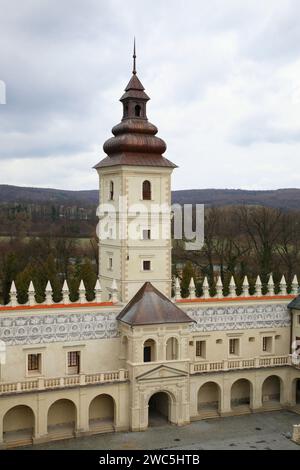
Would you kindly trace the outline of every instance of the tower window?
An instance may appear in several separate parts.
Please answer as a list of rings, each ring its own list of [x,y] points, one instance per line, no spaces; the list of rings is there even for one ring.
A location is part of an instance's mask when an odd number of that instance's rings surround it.
[[[147,260],[144,260],[143,263],[143,270],[146,271],[150,271],[151,269],[151,261]]]
[[[142,199],[145,200],[151,200],[151,184],[149,180],[145,180],[143,183],[142,188]]]
[[[114,182],[112,181],[110,181],[109,190],[109,199],[112,200],[113,200],[114,196]]]
[[[113,261],[112,257],[109,257],[108,260],[108,269],[111,270],[112,270],[113,266]]]
[[[143,229],[143,234],[142,232],[143,238],[143,240],[150,240],[151,238],[151,230],[149,229]]]
[[[140,105],[136,105],[135,108],[135,116],[137,117],[141,117],[141,107]]]

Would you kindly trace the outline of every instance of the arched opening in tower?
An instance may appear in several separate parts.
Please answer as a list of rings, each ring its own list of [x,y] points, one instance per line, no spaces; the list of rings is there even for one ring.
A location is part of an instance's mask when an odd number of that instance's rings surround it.
[[[140,105],[136,105],[135,108],[135,117],[141,117],[141,107]]]

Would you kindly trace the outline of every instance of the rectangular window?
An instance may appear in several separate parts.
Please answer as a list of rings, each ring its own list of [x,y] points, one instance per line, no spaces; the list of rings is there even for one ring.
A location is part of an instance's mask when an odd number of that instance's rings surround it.
[[[239,355],[239,339],[235,338],[231,338],[230,340],[229,338],[229,354],[232,355]]]
[[[150,240],[151,238],[151,230],[149,229],[143,229],[143,234],[142,232],[143,238],[143,240]]]
[[[143,270],[146,271],[150,271],[151,269],[151,262],[148,260],[144,260],[143,263]]]
[[[68,353],[68,367],[78,367],[80,363],[80,352],[78,351],[71,351],[69,352]]]
[[[78,374],[80,373],[80,351],[69,351],[67,354],[67,362],[68,366],[67,369],[67,373],[71,375]]]
[[[205,358],[206,356],[206,341],[196,341],[196,357],[200,357]]]
[[[297,316],[298,324],[299,326],[300,324],[300,315]]]
[[[112,257],[109,257],[108,260],[108,269],[111,270],[113,266],[113,261]]]
[[[271,353],[272,351],[272,337],[263,337],[262,342],[262,348],[264,352],[268,352]]]
[[[29,354],[28,357],[28,371],[31,372],[35,371],[36,372],[40,372],[41,370],[41,354]]]

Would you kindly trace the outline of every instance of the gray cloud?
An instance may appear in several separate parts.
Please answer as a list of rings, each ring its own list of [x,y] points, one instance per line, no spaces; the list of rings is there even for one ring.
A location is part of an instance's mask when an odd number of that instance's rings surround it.
[[[291,144],[300,143],[300,126],[297,128],[287,127],[272,121],[272,116],[261,115],[254,115],[240,122],[235,128],[234,133],[231,137],[231,141],[237,145],[246,146],[262,143],[281,144]]]
[[[168,143],[168,157],[181,166],[174,178],[174,187],[262,187],[295,186],[287,167],[297,165],[299,150],[298,118],[300,100],[292,100],[293,90],[298,89],[300,40],[299,34],[300,6],[298,0],[226,0],[200,0],[167,0],[163,2],[128,0],[125,7],[123,1],[75,0],[0,0],[0,55],[1,59],[0,78],[7,84],[7,105],[0,105],[0,159],[2,183],[79,188],[97,187],[97,179],[90,167],[102,157],[102,144],[110,135],[110,128],[121,119],[121,107],[118,100],[130,76],[132,37],[136,34],[138,49],[138,73],[152,99],[149,105],[149,118],[160,128],[160,134]],[[273,161],[284,152],[287,168],[275,173]],[[253,172],[245,172],[237,163],[251,157]],[[262,175],[261,161],[270,168],[269,179]],[[293,149],[285,149],[287,144],[293,144]],[[55,169],[50,165],[55,158]],[[255,143],[255,156],[251,147]]]

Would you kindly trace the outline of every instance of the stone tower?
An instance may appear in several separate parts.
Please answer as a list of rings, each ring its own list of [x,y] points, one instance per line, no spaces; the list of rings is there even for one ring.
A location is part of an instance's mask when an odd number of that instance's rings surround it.
[[[120,100],[123,106],[123,116],[121,122],[112,128],[113,136],[105,142],[103,148],[107,156],[95,166],[99,174],[100,206],[105,205],[99,213],[99,274],[104,300],[110,298],[112,286],[118,289],[119,300],[127,303],[145,282],[149,281],[166,296],[171,297],[171,243],[170,236],[171,174],[176,165],[162,156],[166,149],[166,143],[156,136],[158,129],[148,121],[146,110],[149,99],[136,73],[136,56],[134,47],[132,76]]]

